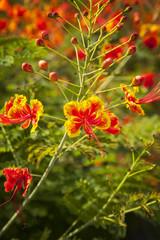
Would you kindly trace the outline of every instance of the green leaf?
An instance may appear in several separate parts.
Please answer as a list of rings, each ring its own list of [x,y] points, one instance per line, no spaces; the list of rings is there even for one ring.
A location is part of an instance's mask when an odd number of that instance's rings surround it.
[[[8,67],[12,65],[14,63],[14,59],[13,56],[9,55],[7,55],[2,58],[1,56],[0,61],[0,65]]]

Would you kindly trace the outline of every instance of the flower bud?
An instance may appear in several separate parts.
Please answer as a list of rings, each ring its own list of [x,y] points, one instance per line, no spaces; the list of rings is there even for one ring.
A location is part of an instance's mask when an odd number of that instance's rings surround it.
[[[88,16],[88,12],[89,11],[85,10],[84,9],[83,14],[86,18]]]
[[[127,17],[126,16],[122,16],[120,20],[120,23],[126,22],[127,21]]]
[[[42,60],[41,59],[38,63],[39,68],[45,71],[49,70],[48,69],[48,65],[46,61]]]
[[[118,31],[120,31],[123,26],[123,24],[117,24],[117,25],[116,27]]]
[[[48,40],[49,42],[49,36],[47,32],[46,31],[42,31],[44,32],[41,32],[41,36],[43,40]]]
[[[106,26],[103,26],[101,29],[102,33],[105,33],[106,31]]]
[[[56,72],[52,72],[49,74],[49,78],[51,82],[57,82],[58,80],[58,76]]]
[[[125,8],[127,9],[124,10],[124,12],[128,12],[132,11],[132,8],[133,7],[129,6]]]
[[[49,18],[52,18],[52,12],[48,12],[47,15]]]
[[[71,39],[71,43],[74,45],[77,45],[78,43],[78,41],[76,37],[72,37]]]
[[[130,41],[136,41],[138,39],[139,35],[138,33],[133,33],[130,37]]]
[[[114,61],[110,58],[108,58],[102,62],[102,68],[104,69],[108,69],[109,67],[113,62]]]
[[[39,38],[35,40],[37,41],[36,42],[37,46],[44,47],[45,45],[43,39]]]
[[[58,18],[59,16],[58,12],[54,12],[56,11],[52,12],[52,18]]]
[[[79,19],[79,13],[75,13],[74,16],[76,19]]]
[[[145,79],[143,76],[136,76],[132,81],[131,85],[134,86],[141,86],[143,83]]]
[[[132,46],[128,48],[127,54],[129,55],[133,55],[136,51],[136,47],[134,46]]]
[[[23,63],[22,66],[22,70],[26,72],[34,72],[32,66],[31,65],[27,63]]]

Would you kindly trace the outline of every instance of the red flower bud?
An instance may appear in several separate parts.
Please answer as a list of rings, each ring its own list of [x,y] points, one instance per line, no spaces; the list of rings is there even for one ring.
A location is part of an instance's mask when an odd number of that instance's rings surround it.
[[[45,71],[49,70],[48,69],[48,65],[46,61],[42,60],[41,59],[38,63],[39,68]]]
[[[128,48],[127,54],[129,55],[133,55],[136,51],[136,47],[134,46],[132,46]]]
[[[42,31],[44,32],[41,32],[41,36],[43,40],[48,40],[49,42],[49,36],[47,32],[46,31]]]
[[[122,16],[120,20],[120,23],[126,22],[127,21],[127,17],[126,16]]]
[[[49,78],[51,82],[57,82],[58,80],[58,76],[56,72],[52,72],[49,74]]]
[[[72,37],[71,39],[71,43],[74,45],[77,45],[78,43],[78,41],[76,37]]]
[[[143,76],[136,76],[132,81],[131,85],[134,86],[141,86],[143,83],[145,79]]]
[[[52,18],[58,18],[59,16],[58,12],[54,12],[56,11],[52,12]]]
[[[104,69],[108,69],[109,67],[113,62],[114,61],[110,58],[107,58],[106,60],[102,62],[102,68]]]
[[[133,33],[130,37],[130,41],[136,41],[137,40],[139,36],[138,33]]]
[[[101,27],[102,33],[106,32],[106,26],[104,26],[102,28]]]
[[[37,46],[44,47],[45,45],[43,39],[39,38],[35,40],[37,41],[36,42]]]
[[[77,20],[79,17],[79,13],[75,13],[74,16]]]
[[[48,12],[47,15],[49,18],[52,18],[52,12]]]
[[[116,27],[118,31],[120,31],[123,26],[123,24],[117,24],[117,25]]]
[[[23,63],[22,66],[22,70],[26,72],[34,72],[32,66],[31,65],[27,63]]]
[[[55,12],[48,12],[47,16],[50,18],[55,18],[59,17],[59,14],[58,13],[54,11]]]
[[[125,8],[127,9],[124,10],[124,12],[128,12],[132,11],[132,8],[133,7],[129,6]]]
[[[85,10],[84,9],[83,14],[86,18],[88,16],[88,12],[89,11]]]

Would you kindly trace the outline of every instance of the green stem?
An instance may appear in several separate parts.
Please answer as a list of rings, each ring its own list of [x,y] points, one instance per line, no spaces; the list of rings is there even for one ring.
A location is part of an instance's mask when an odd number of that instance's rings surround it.
[[[126,104],[127,102],[126,101],[121,103],[120,103],[110,107],[105,110],[107,111],[111,109],[119,106],[122,105]]]
[[[76,65],[78,64],[73,61],[69,59],[69,58],[62,54],[58,52],[52,48],[49,47],[45,45],[46,48],[51,51],[55,53],[68,61],[75,69],[79,72],[79,71],[75,65]]]
[[[60,15],[60,18],[70,25],[72,27],[82,34],[84,34],[84,36],[87,36],[85,33],[76,27],[68,21],[62,17]],[[70,34],[72,34],[72,37],[73,35],[70,31]],[[65,28],[65,30],[66,30],[66,29]]]
[[[65,122],[67,120],[56,117],[45,114],[43,114],[43,117],[51,118],[57,120],[59,120]]]
[[[72,93],[77,96],[79,95],[70,89],[62,85],[57,83],[58,85],[59,86],[60,86]]]
[[[128,43],[129,41],[129,40],[113,48],[102,54],[98,56],[91,60],[93,61],[102,57],[111,52],[124,45]]]
[[[68,103],[69,101],[69,99],[68,98],[61,87],[58,83],[57,81],[56,83],[57,85],[60,90],[65,98]]]
[[[123,11],[117,15],[113,18],[101,26],[101,29],[102,27],[107,25],[118,17],[124,13]],[[95,32],[99,31],[99,28],[97,29],[92,33],[97,33]]]
[[[105,70],[103,69],[96,78],[91,85],[87,90],[82,99],[81,98],[81,102],[89,92],[93,86],[94,86],[101,75]]]
[[[80,86],[69,82],[64,80],[58,79],[59,82],[65,83],[76,87],[80,88]]]
[[[34,71],[34,73],[48,80],[51,80],[49,78],[42,74],[38,72]]]
[[[13,149],[12,144],[9,138],[5,129],[2,125],[3,124],[0,124],[3,134],[5,137],[11,152],[13,157],[15,161],[16,166],[18,167],[19,166],[19,162],[17,156],[15,155],[14,148]]]
[[[106,92],[112,91],[123,88],[120,86],[121,87],[117,87],[105,90],[101,91],[95,92],[95,94],[105,93]],[[126,87],[130,87],[132,85],[125,85]]]
[[[84,48],[85,50],[86,48],[83,34],[81,32],[81,37]],[[80,31],[82,32],[82,31],[81,23],[78,17],[77,19]]]
[[[84,229],[91,225],[96,221],[97,221],[98,218],[108,206],[113,199],[117,193],[122,187],[135,167],[139,161],[140,159],[144,154],[147,150],[149,148],[154,144],[154,140],[152,143],[147,146],[137,158],[133,164],[132,165],[129,172],[126,173],[126,174],[120,183],[115,190],[110,196],[106,202],[94,218],[93,218],[89,221],[73,231],[65,237],[65,240],[70,238],[74,236],[78,233],[82,231]],[[109,217],[113,216],[111,215],[107,216]],[[151,202],[153,203],[156,201]]]
[[[81,73],[79,65],[80,65],[78,54],[77,46],[74,45],[76,55],[77,65],[78,63],[78,68],[79,72],[78,73],[79,77],[80,85],[82,84],[81,77],[82,77],[82,73]],[[79,86],[80,88],[82,87],[80,86]]]
[[[79,97],[78,95],[77,101],[79,101],[81,97],[82,93],[83,95],[83,90],[85,82],[85,76],[89,62],[89,57],[90,47],[90,43],[92,34],[91,30],[92,24],[92,17],[91,19],[92,14],[92,10],[93,10],[91,2],[90,3],[90,16],[89,23],[89,27],[88,31],[89,30],[87,43],[86,56],[84,66],[83,72],[81,80],[81,88],[79,92]]]

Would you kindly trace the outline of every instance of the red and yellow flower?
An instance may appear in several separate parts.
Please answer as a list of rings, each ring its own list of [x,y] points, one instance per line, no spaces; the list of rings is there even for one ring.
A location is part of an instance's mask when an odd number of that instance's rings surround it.
[[[12,197],[8,200],[0,205],[1,206],[2,206],[8,202],[14,197],[15,203],[15,209],[17,213],[17,214],[20,219],[24,224],[25,226],[25,223],[21,215],[20,208],[19,206],[17,209],[17,193],[18,189],[20,191],[22,188],[23,186],[24,190],[22,196],[25,197],[27,193],[27,191],[29,187],[29,185],[32,181],[32,177],[27,168],[21,168],[23,169],[17,168],[7,168],[2,170],[3,174],[6,176],[6,180],[8,180],[4,183],[5,191],[8,192],[12,191],[14,190]],[[15,186],[15,189],[14,188]]]
[[[43,114],[43,106],[41,102],[36,99],[31,100],[31,107],[25,102],[27,102],[27,98],[25,96],[21,95],[15,94],[15,100],[12,96],[9,101],[10,102],[6,102],[5,105],[5,110],[4,114],[0,114],[0,123],[2,123],[6,125],[13,124],[24,123],[20,126],[24,129],[28,128],[30,124],[31,122],[33,126],[32,127],[31,132],[34,132],[37,127],[40,116],[44,115]]]
[[[121,84],[122,90],[123,90],[125,94],[125,98],[127,106],[132,112],[136,112],[140,115],[144,115],[145,114],[143,109],[142,108],[140,104],[145,104],[160,100],[160,81],[146,96],[140,99],[136,98],[135,95],[135,90],[133,91],[128,88],[125,84]]]
[[[64,113],[67,119],[65,123],[65,128],[68,133],[69,137],[76,137],[80,135],[80,129],[82,125],[84,127],[83,128],[86,133],[86,134],[91,135],[96,139],[102,151],[101,146],[97,138],[92,129],[93,128],[99,130],[103,132],[109,132],[113,134],[116,134],[116,130],[118,133],[118,128],[117,126],[118,122],[118,118],[115,122],[115,115],[108,111],[108,113],[104,108],[104,103],[100,98],[96,97],[91,97],[89,98],[79,103],[79,102],[72,101],[64,105]]]

